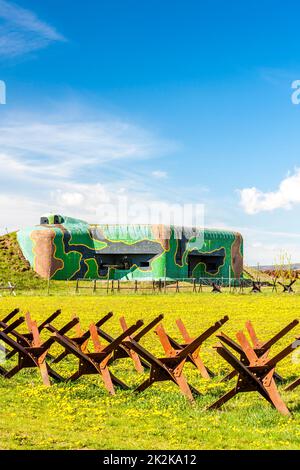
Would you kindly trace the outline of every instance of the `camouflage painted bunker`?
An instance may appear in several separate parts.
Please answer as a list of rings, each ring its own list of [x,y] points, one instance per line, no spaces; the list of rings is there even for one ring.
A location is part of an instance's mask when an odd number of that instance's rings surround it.
[[[241,234],[234,232],[208,229],[200,230],[161,225],[91,225],[81,220],[58,215],[49,215],[41,218],[41,224],[18,231],[18,241],[24,255],[36,272],[44,278],[63,280],[83,278],[90,279],[117,279],[128,280],[135,279],[144,280],[200,278],[218,279],[223,278],[239,279],[242,275],[243,267],[243,240]]]

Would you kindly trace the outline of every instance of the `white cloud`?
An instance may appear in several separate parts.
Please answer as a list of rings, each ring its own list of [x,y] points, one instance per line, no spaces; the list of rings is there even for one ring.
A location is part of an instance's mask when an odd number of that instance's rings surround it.
[[[166,179],[168,175],[167,176],[167,172],[159,170],[154,170],[156,171],[152,171],[152,173],[151,173],[154,178],[161,179]]]
[[[7,167],[24,178],[40,178],[45,176],[62,179],[67,179],[75,176],[81,170],[95,170],[105,164],[110,164],[113,172],[115,169],[111,162],[129,159],[140,159],[154,157],[158,154],[164,154],[173,148],[173,144],[158,138],[138,127],[129,123],[111,119],[105,120],[86,120],[82,117],[75,121],[70,120],[70,115],[61,115],[60,120],[56,118],[40,118],[36,116],[24,115],[14,116],[12,118],[4,117],[5,123],[0,124],[0,164]],[[130,169],[128,175],[135,171]]]
[[[109,188],[109,187],[100,183],[93,184],[85,183],[68,182],[64,183],[59,183],[54,190],[50,191],[50,199],[57,210],[65,214],[69,214],[79,216],[90,222],[96,222],[93,219],[96,215],[99,206],[115,200],[116,193],[113,187]]]
[[[117,198],[121,195],[128,198],[130,205],[140,201],[151,201],[161,191],[165,191],[165,185],[161,185],[160,180],[154,181],[149,188],[149,173],[141,168],[144,159],[162,157],[177,149],[177,144],[160,138],[134,124],[114,118],[91,116],[90,111],[75,103],[63,103],[55,113],[48,112],[46,116],[41,116],[37,113],[29,113],[16,112],[2,115],[0,119],[0,167],[5,169],[0,175],[0,194],[12,200],[11,204],[0,206],[2,223],[0,225],[2,232],[4,225],[11,229],[38,222],[40,215],[45,212],[56,212],[84,219],[92,223],[101,222],[99,207],[108,203],[117,205]],[[30,215],[24,218],[26,212]]]
[[[26,196],[24,195],[17,195],[0,193],[0,212],[1,216],[0,221],[0,234],[6,233],[8,231],[13,231],[21,228],[39,223],[39,218],[42,213],[46,212],[46,205],[42,202]]]
[[[57,199],[61,198],[60,199],[62,204],[66,206],[67,207],[77,207],[82,204],[83,204],[84,200],[84,196],[82,193],[76,192],[63,192],[59,191],[59,196],[57,193]]]
[[[281,253],[288,254],[291,258],[293,263],[300,263],[300,243],[293,243],[289,240],[283,240],[275,234],[273,238],[269,239],[266,239],[258,234],[255,236],[261,238],[261,241],[255,241],[252,237],[245,235],[245,264],[254,266],[258,264],[263,265],[274,265],[279,258]]]
[[[0,0],[0,18],[2,21],[0,29],[0,57],[10,57],[22,55],[30,52],[36,50],[46,47],[52,42],[65,40],[63,36],[56,31],[55,28],[40,20],[34,13],[6,0]]]
[[[242,207],[247,214],[254,214],[265,211],[272,211],[276,209],[290,209],[295,205],[300,203],[300,169],[296,169],[295,173],[284,178],[276,191],[264,192],[255,187],[243,189],[239,191],[240,195],[240,203]]]

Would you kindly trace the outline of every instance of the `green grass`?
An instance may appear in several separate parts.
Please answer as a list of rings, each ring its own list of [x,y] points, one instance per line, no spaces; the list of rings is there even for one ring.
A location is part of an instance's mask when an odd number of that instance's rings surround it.
[[[235,383],[223,384],[219,381],[229,369],[211,347],[216,341],[214,337],[205,346],[202,353],[207,365],[219,375],[213,381],[206,381],[200,378],[196,370],[188,365],[185,370],[188,379],[202,394],[193,406],[182,396],[176,386],[168,382],[157,384],[143,394],[137,395],[131,391],[117,391],[116,396],[109,396],[98,376],[87,376],[72,384],[59,384],[46,389],[42,384],[37,371],[33,369],[22,372],[11,380],[0,379],[0,449],[300,449],[300,388],[290,393],[280,392],[293,413],[293,418],[283,417],[256,393],[240,395],[229,402],[223,411],[208,412],[204,409]],[[204,293],[200,294],[138,295],[59,297],[31,296],[1,299],[1,315],[18,305],[25,313],[28,309],[38,321],[58,308],[63,310],[62,319],[55,321],[58,325],[68,320],[71,314],[79,314],[84,328],[110,310],[115,312],[114,318],[104,327],[114,335],[120,332],[118,317],[124,314],[129,324],[140,318],[148,321],[161,312],[165,314],[165,326],[169,333],[179,339],[174,320],[181,316],[192,334],[197,334],[227,313],[231,319],[223,329],[231,336],[242,327],[247,319],[251,319],[262,339],[266,339],[298,315],[300,304],[300,296],[268,295],[257,296],[224,294],[214,295]],[[112,367],[113,372],[134,389],[145,377],[136,373],[130,360],[121,360]],[[278,370],[289,382],[300,373],[300,365],[295,354],[292,362],[291,356],[281,363]],[[158,355],[162,352],[158,341],[154,333],[150,333],[142,344]],[[55,368],[67,377],[76,369],[76,361],[68,359]],[[288,344],[300,329],[287,336],[275,350]]]

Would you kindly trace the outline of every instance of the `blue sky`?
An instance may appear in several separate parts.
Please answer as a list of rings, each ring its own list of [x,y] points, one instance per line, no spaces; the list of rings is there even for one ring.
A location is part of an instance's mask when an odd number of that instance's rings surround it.
[[[281,250],[287,251],[295,262],[300,262],[300,107],[291,102],[292,82],[300,78],[299,29],[300,5],[295,1],[176,1],[88,0],[84,3],[67,0],[21,0],[13,3],[8,0],[0,0],[0,77],[7,85],[7,104],[0,106],[0,193],[1,231],[37,222],[41,213],[54,210],[99,223],[97,208],[103,202],[114,202],[121,194],[131,201],[204,204],[206,226],[240,230],[245,237],[246,263],[272,263]]]

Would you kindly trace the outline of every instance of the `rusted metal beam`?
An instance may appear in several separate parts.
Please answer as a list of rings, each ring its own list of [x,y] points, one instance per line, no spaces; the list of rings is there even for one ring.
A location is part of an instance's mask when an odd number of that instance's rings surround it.
[[[226,348],[223,344],[219,343],[215,348],[218,354],[228,363],[232,366],[238,377],[236,386],[224,395],[214,403],[207,408],[210,410],[219,408],[225,403],[239,393],[246,392],[255,391],[259,393],[274,407],[283,415],[289,415],[290,412],[279,393],[274,378],[275,366],[283,359],[295,349],[295,342],[291,344],[271,359],[268,359],[268,351],[260,356],[259,356],[251,345],[243,332],[239,331],[236,335],[243,353],[243,357],[248,361],[238,359],[231,351]],[[254,331],[251,331],[251,337],[255,344],[259,346],[259,342]]]

